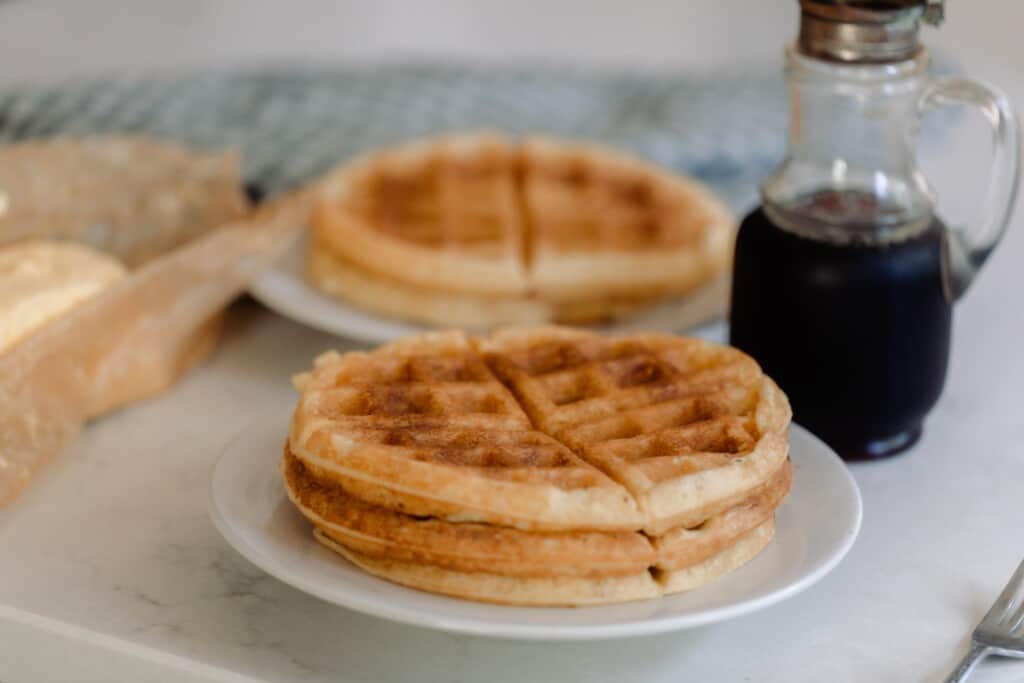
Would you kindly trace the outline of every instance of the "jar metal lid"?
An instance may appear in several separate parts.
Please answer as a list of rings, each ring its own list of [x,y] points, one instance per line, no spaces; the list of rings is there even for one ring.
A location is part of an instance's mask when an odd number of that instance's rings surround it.
[[[809,56],[830,61],[850,63],[886,63],[912,59],[922,49],[917,36],[920,22],[937,25],[943,20],[944,0],[800,0],[801,20],[798,45],[801,52]]]

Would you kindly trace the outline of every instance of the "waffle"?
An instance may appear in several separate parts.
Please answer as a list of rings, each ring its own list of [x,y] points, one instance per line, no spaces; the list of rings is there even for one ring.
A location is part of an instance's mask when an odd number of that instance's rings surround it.
[[[645,518],[644,530],[656,536],[676,526],[690,527],[746,499],[779,468],[788,455],[787,431],[792,412],[784,395],[751,358],[734,349],[697,340],[655,334],[613,338],[564,327],[507,329],[477,343],[492,370],[509,386],[536,426],[561,441],[630,491]]]
[[[618,318],[654,301],[650,297],[604,296],[598,298],[548,302],[539,299],[509,296],[481,296],[467,293],[411,288],[399,281],[363,269],[325,247],[314,245],[306,266],[310,278],[320,290],[371,312],[382,313],[389,316],[437,326],[455,326],[473,329],[489,329],[511,324],[542,323],[554,320],[565,322],[591,322]]]
[[[759,554],[773,538],[775,530],[775,521],[773,517],[740,536],[733,544],[702,562],[681,569],[665,571],[655,571],[654,575],[664,595],[694,590],[741,567]]]
[[[289,447],[316,476],[332,479],[368,502],[412,514],[435,516],[456,521],[477,521],[528,528],[635,529],[640,522],[639,510],[626,490],[550,436],[536,431],[509,391],[494,376],[461,332],[428,332],[385,346],[372,353],[328,354],[320,357],[313,372],[296,380],[302,394],[292,422]]]
[[[733,545],[705,561],[685,569],[668,572],[641,572],[626,576],[609,576],[593,578],[567,575],[546,577],[523,577],[481,572],[464,572],[431,565],[367,556],[337,542],[319,529],[314,529],[314,537],[326,547],[341,555],[368,573],[402,585],[430,592],[483,602],[527,606],[580,606],[608,604],[648,599],[696,589],[733,571],[752,559],[764,549],[774,534],[774,520],[769,520],[743,536]]]
[[[364,353],[324,354],[311,372],[295,378],[301,393],[281,465],[290,500],[315,527],[318,540],[369,572],[408,586],[486,601],[522,604],[590,604],[636,599],[694,588],[743,564],[768,544],[774,529],[774,514],[793,481],[785,442],[790,410],[784,396],[748,357],[727,347],[660,334],[612,338],[564,328],[510,329],[472,340],[460,332],[428,332]]]
[[[334,541],[366,556],[432,565],[459,571],[484,572],[527,577],[570,575],[584,577],[621,576],[643,572],[655,562],[655,551],[647,538],[634,532],[559,531],[535,532],[471,522],[454,523],[431,517],[415,517],[367,503],[349,494],[341,487],[314,477],[293,454],[287,453],[282,462],[288,496],[313,525]]]
[[[336,171],[328,180],[314,214],[308,276],[323,291],[385,314],[432,324],[484,327],[553,321],[586,322],[615,318],[668,295],[685,293],[713,279],[727,267],[734,222],[722,204],[700,184],[603,148],[539,139],[515,143],[495,134],[467,134],[439,138],[368,155]]]
[[[529,287],[524,266],[524,228],[514,182],[516,150],[498,135],[448,136],[372,154],[346,165],[329,178],[314,213],[313,231],[316,242],[369,272],[399,280],[409,286],[486,295],[524,295]]]
[[[614,576],[595,578],[564,576],[529,578],[481,572],[465,572],[429,565],[370,557],[339,544],[316,528],[314,535],[319,542],[370,574],[412,588],[475,601],[524,606],[582,606],[624,602],[654,598],[661,594],[658,584],[649,572],[643,571],[626,577]]]
[[[294,456],[286,453],[282,464],[289,498],[314,526],[314,536],[322,544],[373,575],[407,586],[462,598],[495,603],[544,606],[604,604],[636,600],[692,590],[738,568],[758,554],[770,540],[774,531],[774,509],[766,509],[764,518],[742,530],[734,523],[764,501],[752,500],[687,532],[693,550],[680,554],[680,537],[674,539],[671,557],[656,548],[659,541],[634,532],[532,532],[472,523],[451,523],[431,518],[417,518],[366,504],[348,495],[341,488],[314,479]],[[788,468],[779,483],[788,486]],[[685,554],[687,562],[678,561]]]
[[[792,468],[787,460],[765,485],[739,504],[707,519],[695,527],[680,526],[669,530],[663,535],[651,538],[656,557],[655,567],[663,576],[679,571],[683,571],[708,561],[725,551],[751,532],[773,519],[775,511],[789,492],[792,482]]]
[[[641,297],[686,293],[723,271],[730,257],[733,220],[727,208],[704,187],[693,181],[596,145],[575,144],[549,139],[527,139],[522,148],[522,196],[530,230],[531,284],[541,299],[549,300],[572,300],[618,295]]]
[[[454,523],[431,517],[416,517],[364,502],[329,480],[318,479],[286,448],[281,466],[289,499],[313,525],[334,542],[369,557],[436,566],[450,570],[535,578],[561,576],[592,578],[633,575],[652,568],[666,573],[700,565],[735,544],[741,537],[770,520],[791,485],[791,470],[787,462],[760,491],[735,507],[709,519],[696,528],[676,528],[665,536],[652,538],[640,533],[580,531],[536,532],[471,522]]]

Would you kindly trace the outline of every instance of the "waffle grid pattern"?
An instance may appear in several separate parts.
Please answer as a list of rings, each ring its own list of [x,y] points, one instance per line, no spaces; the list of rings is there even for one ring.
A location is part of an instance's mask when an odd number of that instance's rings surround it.
[[[530,476],[562,470],[568,480],[573,469],[578,486],[606,476],[638,497],[662,483],[710,470],[726,468],[756,447],[760,436],[755,418],[761,375],[756,363],[737,351],[695,340],[656,338],[612,339],[557,329],[549,336],[534,333],[521,339],[497,337],[476,341],[478,349],[461,348],[455,353],[395,353],[387,348],[371,354],[351,354],[334,363],[327,361],[305,387],[298,412],[364,448],[384,449],[391,456],[427,463],[455,465],[481,471],[514,470]]]
[[[591,247],[596,243],[614,251],[659,248],[674,248],[691,242],[700,235],[701,216],[687,215],[700,203],[680,201],[679,187],[666,188],[664,179],[637,162],[625,166],[621,160],[585,147],[555,146],[537,142],[527,142],[523,156],[523,194],[533,231],[544,246],[557,250]]]
[[[442,143],[416,146],[403,150],[404,154],[385,153],[356,164],[344,181],[348,189],[338,201],[350,212],[386,234],[431,249],[455,246],[491,248],[504,244],[508,250],[518,249],[520,224],[513,184],[514,161],[511,148],[502,140],[479,135],[472,149],[454,149]]]
[[[596,338],[583,343],[576,339],[548,341],[523,349],[490,356],[497,372],[512,388],[538,427],[562,440],[591,463],[621,479],[623,467],[655,464],[657,479],[727,465],[734,457],[754,447],[758,436],[750,418],[756,398],[754,391],[760,372],[750,360],[726,349],[701,359],[707,347],[696,341],[692,358],[672,363],[653,345]]]
[[[417,461],[486,469],[525,468],[532,470],[586,467],[563,444],[543,433],[532,430],[529,419],[511,393],[496,378],[475,351],[468,350],[442,355],[394,354],[380,353],[344,358],[333,372],[322,372],[304,392],[305,409],[317,419],[329,421],[332,430],[341,432],[365,445],[375,445]]]

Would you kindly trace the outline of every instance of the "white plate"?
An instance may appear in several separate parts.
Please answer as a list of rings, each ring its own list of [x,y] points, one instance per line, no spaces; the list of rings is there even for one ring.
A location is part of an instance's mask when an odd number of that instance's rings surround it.
[[[791,494],[778,511],[776,537],[758,557],[735,572],[694,592],[646,601],[607,606],[578,608],[526,608],[490,605],[435,595],[399,586],[367,574],[313,540],[310,526],[285,497],[278,467],[286,428],[285,420],[256,421],[231,442],[212,473],[210,511],[215,526],[238,552],[268,573],[298,589],[344,607],[391,620],[446,631],[515,639],[572,640],[615,638],[660,633],[725,620],[772,605],[811,586],[834,568],[850,549],[861,525],[861,499],[856,485],[842,461],[825,444],[798,425],[791,428],[791,453],[795,478]]]
[[[303,275],[308,239],[302,235],[279,261],[251,284],[249,290],[253,297],[277,313],[318,329],[341,336],[371,343],[384,343],[426,329],[425,326],[380,316],[324,294],[308,284]],[[611,325],[594,327],[607,331],[656,330],[671,332],[691,329],[723,317],[727,302],[727,282],[723,278],[683,299],[652,307]]]

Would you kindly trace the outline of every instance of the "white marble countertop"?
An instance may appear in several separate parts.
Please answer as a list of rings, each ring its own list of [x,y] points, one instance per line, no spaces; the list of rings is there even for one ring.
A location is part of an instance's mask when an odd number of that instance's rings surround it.
[[[621,681],[887,682],[938,681],[965,647],[965,639],[1024,553],[1024,410],[1024,308],[1018,299],[1024,288],[1024,211],[1019,211],[1007,239],[957,309],[952,363],[945,391],[914,450],[888,462],[853,466],[866,505],[863,532],[847,560],[819,585],[784,603],[736,621],[672,635],[596,644],[529,644],[456,636],[388,623],[328,605],[271,579],[236,555],[215,532],[205,512],[209,470],[227,441],[255,417],[292,408],[288,379],[322,349],[346,344],[279,318],[248,302],[234,308],[224,342],[212,361],[166,395],[94,423],[0,517],[0,677],[1,681],[505,681],[540,680]],[[189,65],[282,57],[375,57],[407,50],[453,56],[571,59],[583,63],[702,66],[754,59],[778,59],[778,45],[792,34],[795,11],[763,9],[768,3],[642,2],[619,5],[651,14],[610,51],[601,40],[634,14],[604,8],[587,15],[589,39],[572,35],[559,46],[548,41],[582,12],[581,2],[544,3],[549,18],[540,34],[532,33],[528,9],[499,11],[500,3],[441,2],[429,16],[387,23],[401,14],[395,3],[382,3],[378,15],[353,3],[310,3],[301,15],[247,3],[190,1],[130,12],[128,3],[0,5],[0,82],[51,79],[123,66]],[[949,26],[928,37],[958,56],[968,73],[1000,84],[1024,106],[1024,64],[1018,34],[1024,22],[1024,2],[981,0],[970,5],[951,3]],[[948,217],[968,216],[973,195],[984,181],[984,150],[975,137],[925,159]],[[972,680],[994,683],[1024,682],[1024,661],[987,662]],[[701,34],[729,31],[741,8],[749,11],[728,51]],[[336,21],[337,33],[321,27]]]

